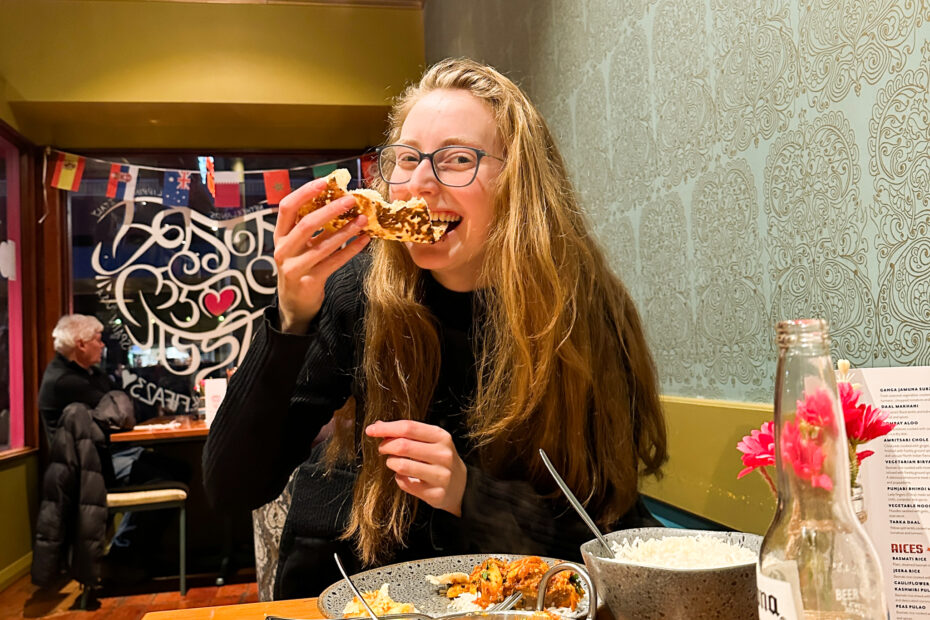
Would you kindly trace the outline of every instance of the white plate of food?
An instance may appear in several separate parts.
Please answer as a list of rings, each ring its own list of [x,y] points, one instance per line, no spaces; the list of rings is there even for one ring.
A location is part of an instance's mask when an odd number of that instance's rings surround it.
[[[525,593],[517,608],[534,609],[536,602],[536,588],[545,570],[561,561],[551,558],[506,554],[472,554],[440,557],[394,564],[358,573],[350,577],[369,603],[375,602],[377,614],[420,612],[434,617],[479,610],[502,599],[516,589]],[[588,599],[583,581],[568,570],[553,576],[547,589],[547,609],[559,609],[562,615],[580,617],[587,613]],[[346,583],[340,580],[323,591],[318,599],[318,606],[323,615],[331,619],[364,616],[364,612],[358,613],[359,606]]]

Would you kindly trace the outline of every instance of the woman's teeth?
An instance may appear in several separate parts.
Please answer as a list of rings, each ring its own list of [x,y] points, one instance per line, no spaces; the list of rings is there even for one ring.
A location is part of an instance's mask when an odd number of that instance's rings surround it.
[[[439,213],[432,215],[432,220],[435,222],[448,222],[447,232],[450,232],[456,228],[462,220],[462,216],[452,213]]]

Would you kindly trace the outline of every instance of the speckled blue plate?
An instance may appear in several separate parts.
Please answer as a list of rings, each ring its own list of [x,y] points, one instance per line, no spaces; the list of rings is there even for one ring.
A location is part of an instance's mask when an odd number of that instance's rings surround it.
[[[476,554],[439,557],[390,565],[352,575],[351,579],[362,592],[377,590],[385,583],[390,584],[389,593],[394,601],[414,604],[418,611],[432,616],[436,616],[459,613],[449,608],[449,599],[439,593],[439,588],[426,580],[425,575],[438,575],[454,572],[470,573],[475,566],[490,557],[496,557],[509,562],[525,556],[505,554]],[[353,596],[345,580],[340,580],[323,591],[318,599],[318,607],[325,617],[332,619],[343,618],[342,611]],[[561,561],[550,558],[542,558],[551,565]]]

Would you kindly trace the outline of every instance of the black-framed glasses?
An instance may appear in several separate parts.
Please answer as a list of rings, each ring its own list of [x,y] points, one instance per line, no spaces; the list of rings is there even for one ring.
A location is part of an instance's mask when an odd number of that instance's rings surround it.
[[[414,171],[423,159],[429,159],[435,177],[441,184],[452,187],[463,187],[472,183],[476,177],[481,160],[486,156],[504,162],[501,158],[474,147],[453,145],[440,148],[430,153],[424,153],[411,146],[400,144],[393,144],[376,149],[378,156],[378,171],[382,179],[388,184],[402,184],[410,181]]]

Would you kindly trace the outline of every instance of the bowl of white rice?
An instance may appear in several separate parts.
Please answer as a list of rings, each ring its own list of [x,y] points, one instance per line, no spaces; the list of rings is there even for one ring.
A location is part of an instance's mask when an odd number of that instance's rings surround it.
[[[647,620],[658,618],[666,620],[745,619],[757,617],[755,566],[762,538],[756,534],[665,528],[639,528],[608,533],[606,537],[615,554],[611,558],[597,538],[580,546],[584,561],[595,582],[601,599],[606,602],[616,620]]]

